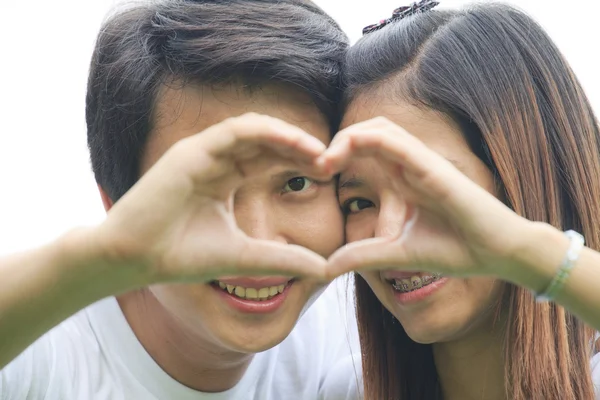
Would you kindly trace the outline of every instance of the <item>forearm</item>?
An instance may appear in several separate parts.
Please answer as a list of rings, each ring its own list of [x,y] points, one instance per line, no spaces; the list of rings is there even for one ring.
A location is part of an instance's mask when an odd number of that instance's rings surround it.
[[[81,229],[70,233],[50,244],[37,249],[0,259],[0,370],[38,338],[57,324],[88,305],[105,297],[134,288],[141,280],[140,271],[135,268],[113,265],[104,261],[88,236],[89,230]]]
[[[595,329],[600,331],[600,253],[589,248],[585,247],[581,252],[564,286],[557,295],[555,302],[563,306],[569,311]],[[523,251],[521,257],[527,271],[515,274],[515,279],[510,279],[515,283],[522,285],[538,293],[546,289],[563,261],[569,246],[569,241],[563,233],[556,229],[545,225],[539,225],[534,228],[528,244],[528,248]]]

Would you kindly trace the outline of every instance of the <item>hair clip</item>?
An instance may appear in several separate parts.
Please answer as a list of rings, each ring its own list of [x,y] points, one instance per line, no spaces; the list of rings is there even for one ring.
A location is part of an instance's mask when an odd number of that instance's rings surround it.
[[[398,21],[412,15],[419,13],[428,11],[436,7],[439,3],[438,1],[430,0],[421,0],[420,2],[416,2],[411,5],[407,6],[400,7],[394,10],[392,17],[380,21],[379,23],[370,25],[363,29],[363,35],[371,33],[378,30],[395,21]]]

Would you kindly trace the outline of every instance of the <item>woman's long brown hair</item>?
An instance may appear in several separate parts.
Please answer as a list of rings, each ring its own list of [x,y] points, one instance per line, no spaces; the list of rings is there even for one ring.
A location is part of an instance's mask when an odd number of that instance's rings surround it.
[[[600,251],[600,231],[597,219],[600,215],[600,134],[591,106],[573,72],[554,44],[541,28],[526,15],[508,6],[486,4],[459,11],[430,11],[402,20],[366,36],[351,49],[347,57],[345,80],[347,88],[346,103],[367,89],[378,95],[389,96],[444,113],[459,123],[473,150],[488,166],[500,183],[508,204],[519,214],[531,220],[547,222],[560,229],[574,229],[584,234],[590,247]],[[499,305],[508,316],[505,328],[505,365],[506,397],[515,400],[582,400],[595,398],[590,369],[593,332],[559,306],[552,304],[537,304],[528,291],[508,284]],[[363,357],[366,400],[426,400],[443,399],[430,345],[417,344],[409,338],[398,321],[383,307],[364,280],[356,275],[357,313]]]

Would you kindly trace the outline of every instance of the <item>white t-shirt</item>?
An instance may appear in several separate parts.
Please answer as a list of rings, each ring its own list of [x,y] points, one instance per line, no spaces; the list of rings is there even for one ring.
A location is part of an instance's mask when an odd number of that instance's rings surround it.
[[[115,298],[107,298],[85,309],[62,323],[42,337],[9,365],[0,372],[0,400],[318,400],[352,400],[358,398],[358,375],[360,371],[360,359],[352,355],[358,348],[355,320],[348,318],[353,313],[345,299],[346,295],[340,285],[332,284],[303,315],[288,338],[274,348],[255,355],[247,371],[239,383],[229,391],[218,393],[200,393],[177,382],[162,370],[145,350],[130,328]]]
[[[594,356],[592,360],[592,366],[591,364],[592,372],[592,380],[594,385],[595,393],[595,400],[600,400],[600,353]]]

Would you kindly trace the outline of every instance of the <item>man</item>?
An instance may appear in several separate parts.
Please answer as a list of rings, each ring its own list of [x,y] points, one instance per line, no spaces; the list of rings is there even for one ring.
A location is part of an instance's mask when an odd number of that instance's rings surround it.
[[[337,122],[336,108],[339,67],[347,45],[346,37],[329,17],[309,1],[221,0],[208,1],[168,0],[139,5],[114,15],[101,30],[91,65],[87,101],[88,140],[93,168],[108,217],[101,226],[76,230],[46,248],[15,256],[1,264],[0,275],[0,383],[0,399],[342,399],[355,383],[353,377],[336,374],[336,365],[350,363],[347,327],[330,292],[308,307],[323,289],[325,258],[343,243],[343,225],[332,180],[313,163],[324,149]]]

